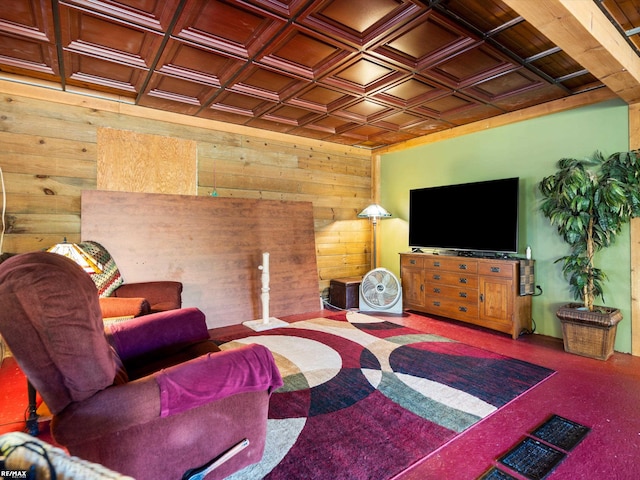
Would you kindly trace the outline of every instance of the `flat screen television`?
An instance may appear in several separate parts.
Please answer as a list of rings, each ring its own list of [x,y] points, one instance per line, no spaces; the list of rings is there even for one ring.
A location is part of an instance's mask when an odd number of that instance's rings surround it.
[[[518,222],[519,178],[507,178],[496,180],[414,189],[410,190],[409,229],[409,246],[415,249],[420,248],[454,250],[464,253],[490,253],[503,254],[518,253]]]

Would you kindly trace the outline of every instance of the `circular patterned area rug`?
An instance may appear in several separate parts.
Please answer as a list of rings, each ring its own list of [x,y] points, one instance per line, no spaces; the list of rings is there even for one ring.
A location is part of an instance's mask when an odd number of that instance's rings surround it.
[[[295,478],[334,479],[380,479],[392,477],[553,373],[548,369],[456,342],[440,336],[419,332],[373,316],[351,312],[344,314],[293,323],[288,326],[233,340],[219,345],[224,350],[251,343],[263,344],[272,351],[285,384],[271,396],[266,447],[262,461],[233,475],[232,479],[291,479]]]

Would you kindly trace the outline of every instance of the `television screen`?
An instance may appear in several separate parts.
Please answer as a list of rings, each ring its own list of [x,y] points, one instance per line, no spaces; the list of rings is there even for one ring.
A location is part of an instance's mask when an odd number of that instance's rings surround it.
[[[410,190],[409,233],[409,246],[415,248],[448,249],[475,252],[518,253],[518,214],[519,178],[504,179],[461,184],[423,188]]]

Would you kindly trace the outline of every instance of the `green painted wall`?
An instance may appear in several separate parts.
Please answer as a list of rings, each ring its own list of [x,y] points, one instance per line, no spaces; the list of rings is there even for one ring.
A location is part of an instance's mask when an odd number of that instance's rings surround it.
[[[381,162],[381,204],[395,216],[380,222],[380,239],[381,265],[399,275],[399,253],[408,251],[408,198],[410,189],[432,186],[520,176],[520,252],[523,256],[526,246],[530,244],[536,264],[536,283],[543,289],[543,294],[533,298],[533,314],[537,333],[557,337],[562,337],[561,325],[555,316],[556,307],[572,299],[560,268],[554,261],[569,251],[555,231],[538,211],[540,197],[537,191],[537,184],[543,177],[553,173],[557,160],[563,157],[584,157],[599,149],[606,155],[629,149],[628,132],[628,108],[622,101],[611,101],[500,127],[402,151],[383,155]],[[605,304],[621,308],[625,320],[619,324],[615,347],[616,351],[631,352],[630,245],[628,226],[615,245],[598,256],[598,265],[610,276],[605,288]],[[488,222],[499,221],[499,212],[487,212],[478,211],[478,215],[486,215]],[[475,209],[477,205],[473,198],[460,208]]]

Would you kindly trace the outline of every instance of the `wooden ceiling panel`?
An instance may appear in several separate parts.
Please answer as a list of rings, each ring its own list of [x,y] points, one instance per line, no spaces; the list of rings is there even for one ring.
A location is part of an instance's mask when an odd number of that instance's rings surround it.
[[[275,108],[264,114],[261,118],[266,120],[275,121],[281,123],[286,123],[293,126],[301,126],[314,120],[322,116],[320,115],[322,114],[311,112],[305,109],[287,105],[283,105]]]
[[[418,137],[427,135],[448,129],[454,126],[452,123],[447,122],[443,120],[433,119],[428,119],[424,121],[412,126],[405,128],[404,132]]]
[[[430,76],[455,89],[462,88],[514,69],[519,68],[516,64],[493,48],[486,44],[482,44],[453,56],[424,71],[424,74]]]
[[[538,104],[540,98],[546,98],[546,101],[551,101],[559,99],[565,96],[565,90],[557,85],[543,84],[535,89],[523,89],[518,92],[498,98],[491,102],[495,106],[505,111],[513,111],[517,110]]]
[[[244,66],[244,62],[236,58],[220,52],[211,51],[202,47],[171,39],[168,43],[156,67],[158,72],[192,81],[220,87],[231,79]]]
[[[59,71],[58,58],[55,39],[53,16],[51,5],[31,0],[15,0],[4,4],[0,9],[0,70],[21,75],[31,76],[42,79],[53,80],[59,78]]]
[[[187,109],[191,114],[195,113],[214,92],[214,87],[204,84],[198,83],[159,73],[154,73],[150,80],[144,95],[152,97],[159,98],[188,105],[193,108]]]
[[[360,124],[367,124],[371,122],[374,122],[380,118],[389,114],[394,110],[390,107],[366,98],[357,101],[333,112],[334,115],[346,118]]]
[[[296,15],[299,11],[307,2],[307,0],[284,0],[280,1],[276,0],[246,0],[247,3],[266,9],[286,17],[290,17]]]
[[[23,37],[16,37],[0,32],[0,70],[3,71],[45,79],[54,79],[59,78],[58,61],[57,51],[55,45]]]
[[[287,133],[291,131],[294,127],[288,122],[282,122],[275,119],[271,120],[262,118],[255,118],[246,123],[246,125],[252,127],[260,129],[272,131],[282,133]]]
[[[187,0],[183,13],[178,19],[173,32],[179,38],[197,43],[215,50],[220,50],[246,59],[253,58],[260,49],[285,25],[285,21],[260,10],[238,2],[218,0]]]
[[[381,89],[409,75],[409,72],[395,67],[392,65],[363,54],[360,54],[351,60],[320,80],[321,83],[338,88],[355,95],[363,95],[373,93],[377,90]]]
[[[88,56],[65,52],[64,57],[66,80],[67,84],[130,97],[135,97],[137,92],[141,90],[146,74],[145,70],[126,65]]]
[[[579,74],[584,71],[584,68],[582,67],[574,60],[563,51],[558,51],[547,55],[543,56],[531,62],[532,65],[549,76],[555,79],[561,79]]]
[[[469,87],[461,90],[469,95],[495,105],[497,101],[528,91],[540,88],[547,85],[545,81],[524,68],[520,68],[503,74],[495,76],[485,81],[480,82]]]
[[[129,65],[139,68],[148,68],[153,64],[154,58],[162,42],[163,36],[157,32],[154,32],[114,20],[108,20],[102,17],[62,5],[60,7],[62,44],[65,51],[107,60],[111,62]]]
[[[388,130],[394,131],[398,131],[409,128],[425,121],[425,117],[406,111],[400,110],[385,116],[373,124],[383,127]]]
[[[434,83],[430,83],[425,79],[413,76],[401,80],[398,82],[373,94],[372,98],[382,101],[401,108],[409,108],[429,100],[451,93],[451,90]]]
[[[607,69],[576,54],[573,44],[565,42],[564,48],[591,66],[587,69],[549,38],[564,38],[533,17],[530,3],[511,0],[169,0],[11,0],[0,3],[0,78],[25,82],[35,79],[59,83],[62,91],[76,87],[123,96],[142,106],[361,147],[376,148],[556,99],[603,87],[605,83],[625,99],[610,78],[624,75],[625,69],[602,75]],[[639,53],[640,0],[580,0],[597,4],[605,21],[612,23],[629,46]],[[545,0],[546,9],[569,10],[561,0]],[[603,45],[583,35],[586,46]],[[604,60],[616,63],[612,55]]]
[[[507,7],[504,3],[499,0],[444,0],[445,7],[457,16],[474,25],[486,32],[490,32],[503,25],[511,23],[513,20],[518,18],[518,14]]]
[[[305,127],[308,129],[334,134],[338,134],[354,127],[358,124],[348,119],[330,115],[328,115],[308,123]]]
[[[460,109],[445,113],[442,117],[443,120],[455,125],[462,125],[490,118],[504,113],[504,110],[489,104],[477,104],[468,108]]]
[[[229,91],[217,96],[215,100],[209,105],[210,109],[232,113],[238,115],[245,116],[245,122],[251,118],[259,116],[278,104],[276,103],[253,96],[236,93]]]
[[[441,97],[437,99],[421,103],[421,104],[413,109],[418,113],[438,119],[445,119],[458,113],[466,110],[473,109],[480,104],[476,101],[459,94],[452,93],[452,94]]]
[[[37,41],[55,44],[55,40],[53,16],[51,5],[49,2],[40,2],[33,0],[13,0],[4,3],[0,9],[0,32],[11,35],[11,34]]]
[[[265,48],[257,61],[287,72],[294,73],[309,79],[314,79],[325,74],[329,69],[353,54],[354,50],[337,42],[314,33],[292,26],[271,44]]]
[[[375,42],[381,35],[385,35],[392,30],[424,9],[409,0],[322,0],[313,3],[301,16],[299,20],[301,24],[317,30],[326,32],[329,36],[339,39],[354,46],[361,47]]]
[[[348,103],[352,103],[358,97],[317,84],[312,84],[288,99],[286,103],[307,109],[313,111],[321,113],[328,113],[343,106]]]
[[[384,58],[393,60],[414,70],[421,70],[478,42],[477,38],[433,10],[429,10],[393,33],[382,41],[378,46],[374,46],[370,49]]]
[[[553,51],[556,47],[551,41],[528,23],[521,21],[506,29],[499,31],[490,38],[495,41],[519,57],[527,60],[549,51]]]
[[[257,64],[252,64],[243,70],[242,74],[227,88],[231,91],[254,96],[272,101],[283,101],[287,99],[296,92],[304,88],[310,84],[310,81],[293,76],[283,72],[274,70]]]
[[[162,32],[169,27],[174,14],[178,9],[180,0],[165,0],[161,1],[153,0],[131,0],[127,1],[107,0],[61,0],[60,4],[95,12],[107,17],[111,17],[132,24]]]

